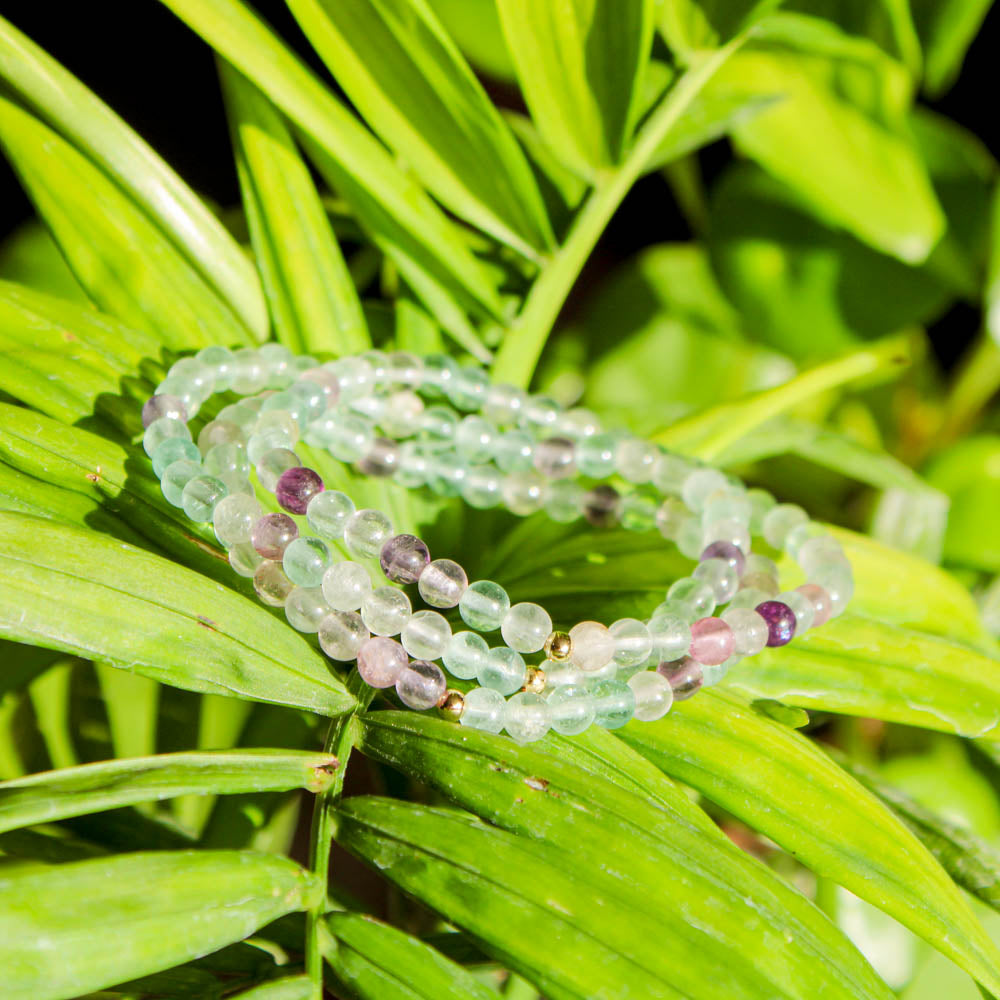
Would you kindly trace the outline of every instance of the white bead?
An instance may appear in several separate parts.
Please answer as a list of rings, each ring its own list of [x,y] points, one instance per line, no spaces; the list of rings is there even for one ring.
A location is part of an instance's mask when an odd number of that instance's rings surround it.
[[[762,616],[751,608],[731,606],[719,616],[731,627],[734,637],[734,651],[741,656],[758,654],[766,645],[768,636],[768,626]]]
[[[375,589],[364,597],[361,607],[361,618],[373,635],[384,636],[398,635],[409,620],[412,610],[410,599],[402,590],[387,585]]]
[[[552,620],[546,611],[537,604],[524,602],[512,606],[504,617],[501,626],[501,634],[506,644],[512,649],[522,653],[536,652],[542,648],[548,636],[552,631]]]
[[[588,673],[598,670],[607,665],[614,658],[616,650],[616,642],[606,626],[594,621],[585,621],[573,626],[569,633],[572,643],[571,659],[572,663]]]
[[[400,641],[408,653],[416,659],[435,660],[441,657],[451,638],[451,628],[444,616],[432,611],[418,611],[411,616],[402,629]]]
[[[673,692],[669,681],[656,671],[646,670],[635,674],[626,681],[635,696],[635,705],[634,718],[645,722],[654,721],[666,715],[673,703]]]
[[[615,643],[614,661],[620,667],[630,667],[645,663],[651,655],[653,644],[647,625],[635,618],[625,618],[614,622],[608,629]]]
[[[339,611],[354,611],[360,608],[364,600],[372,591],[372,583],[367,570],[359,564],[347,560],[330,565],[325,571],[321,584],[324,597],[332,609]]]

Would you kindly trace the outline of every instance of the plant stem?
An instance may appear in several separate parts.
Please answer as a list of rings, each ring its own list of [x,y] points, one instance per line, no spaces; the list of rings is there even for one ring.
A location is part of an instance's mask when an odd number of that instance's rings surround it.
[[[963,359],[948,394],[942,425],[934,443],[937,448],[950,444],[970,428],[982,409],[1000,389],[1000,347],[989,333],[983,333]]]
[[[494,378],[525,388],[529,384],[545,343],[559,312],[590,253],[622,200],[639,177],[653,153],[711,77],[742,43],[745,36],[740,35],[684,73],[650,116],[622,164],[600,175],[588,200],[577,216],[566,240],[556,251],[529,291],[522,310],[509,329],[497,354],[493,369]]]

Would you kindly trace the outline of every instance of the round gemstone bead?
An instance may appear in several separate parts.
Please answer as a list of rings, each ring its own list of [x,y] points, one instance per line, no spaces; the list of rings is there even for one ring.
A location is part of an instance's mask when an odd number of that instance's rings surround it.
[[[746,557],[744,553],[738,546],[727,541],[716,541],[705,547],[700,556],[700,561],[704,562],[715,559],[720,559],[728,563],[734,570],[738,578],[743,575],[746,564]]]
[[[515,472],[509,474],[501,483],[501,492],[504,504],[510,512],[520,516],[527,516],[541,509],[545,498],[545,480],[536,472]]]
[[[547,489],[544,504],[544,510],[551,519],[560,523],[569,523],[578,519],[583,514],[583,503],[586,491],[576,482],[572,480],[562,480],[549,484]]]
[[[543,475],[551,479],[560,479],[574,475],[576,471],[575,450],[574,442],[566,438],[552,437],[540,441],[535,448],[533,462],[535,469]]]
[[[381,586],[364,595],[361,607],[361,615],[364,622],[373,634],[390,636],[399,635],[413,613],[409,597],[402,591],[392,586]]]
[[[228,493],[227,487],[223,481],[215,477],[202,474],[192,477],[184,486],[181,497],[183,510],[189,519],[196,522],[206,522],[211,521],[215,507]]]
[[[637,619],[625,618],[614,622],[608,630],[614,643],[614,661],[619,667],[626,668],[640,665],[646,662],[652,653],[653,643],[648,626]]]
[[[312,497],[306,511],[307,522],[312,530],[318,534],[328,538],[339,538],[343,537],[347,521],[355,512],[355,506],[351,498],[339,490],[326,490]]]
[[[447,685],[444,673],[436,664],[423,660],[414,660],[401,670],[395,685],[397,696],[409,708],[419,711],[426,710],[436,706],[446,693]]]
[[[695,516],[689,516],[679,525],[675,539],[679,551],[688,558],[697,559],[705,546],[704,535],[699,518]]]
[[[260,564],[254,575],[253,580],[255,591],[264,603],[274,607],[283,607],[295,586],[285,574],[280,563],[269,560]]]
[[[517,691],[525,684],[526,666],[523,657],[516,651],[504,646],[500,646],[489,650],[484,664],[477,675],[478,682],[484,687],[493,689],[504,695],[510,695]]]
[[[667,600],[675,604],[678,609],[682,608],[686,610],[691,620],[710,614],[716,605],[715,594],[711,585],[705,581],[691,577],[684,577],[675,581],[667,591]]]
[[[676,659],[687,653],[691,640],[691,628],[689,619],[672,613],[654,615],[649,624],[649,630],[653,645],[652,652],[664,661]]]
[[[281,507],[294,514],[305,515],[310,499],[323,491],[323,481],[313,470],[303,467],[299,467],[288,470],[282,474],[277,483],[275,491],[276,498]]]
[[[646,497],[636,494],[631,494],[623,498],[621,512],[621,525],[626,530],[639,533],[653,530],[656,526],[657,507],[654,501]]]
[[[753,610],[762,602],[776,596],[777,588],[774,588],[774,592],[761,590],[751,587],[739,590],[729,604],[729,609],[746,608]]]
[[[608,433],[598,433],[580,440],[577,451],[577,465],[580,473],[585,476],[600,479],[611,475],[615,469],[615,462],[619,439],[617,435]]]
[[[635,695],[631,687],[623,681],[608,679],[593,686],[592,691],[595,707],[595,723],[607,729],[618,729],[625,725],[633,716],[635,709]]]
[[[287,546],[298,537],[298,529],[296,523],[285,513],[269,513],[260,518],[253,526],[251,540],[256,550],[266,559],[280,560]]]
[[[309,430],[309,439],[314,440],[327,450],[333,457],[342,462],[357,462],[370,451],[375,440],[375,430],[371,421],[359,415],[329,412],[311,424]]]
[[[162,418],[171,419],[185,424],[189,418],[183,402],[179,397],[168,394],[158,394],[150,398],[144,405],[142,411],[142,419],[143,427],[147,428],[155,421]]]
[[[805,511],[797,505],[784,503],[774,506],[764,517],[762,527],[765,540],[773,547],[779,549],[783,549],[788,535],[793,529],[808,521]]]
[[[799,547],[796,557],[797,561],[808,576],[815,571],[832,564],[849,566],[841,546],[832,536],[824,535],[810,538]]]
[[[250,467],[246,452],[242,445],[235,442],[229,442],[216,445],[209,449],[204,458],[204,468],[207,473],[222,478],[235,475],[241,478],[248,478]]]
[[[766,646],[769,635],[768,625],[757,611],[749,607],[730,607],[720,616],[732,630],[734,653],[741,656],[754,655],[759,652]]]
[[[796,618],[792,609],[785,603],[775,600],[767,600],[756,606],[757,613],[761,615],[768,627],[768,636],[767,645],[771,647],[782,646],[791,641],[796,632]]]
[[[827,593],[830,603],[830,617],[836,617],[843,613],[854,591],[853,577],[849,564],[844,563],[833,563],[815,570],[812,575],[812,582],[822,586]]]
[[[740,582],[736,571],[730,563],[720,558],[710,558],[700,563],[693,573],[693,577],[706,583],[712,588],[716,605],[727,603],[737,591]]]
[[[250,542],[254,525],[261,516],[261,508],[255,497],[242,494],[228,495],[217,503],[213,512],[213,526],[217,537],[222,544],[229,547]]]
[[[242,428],[234,422],[217,419],[205,424],[198,436],[198,447],[203,456],[207,456],[210,451],[219,446],[227,444],[237,445],[243,447],[247,440]]]
[[[716,469],[706,468],[698,468],[688,474],[683,483],[681,490],[681,497],[690,510],[700,513],[710,497],[715,493],[726,488],[728,484],[725,476]]]
[[[694,695],[701,687],[703,683],[703,674],[702,665],[691,657],[684,657],[675,661],[661,662],[655,670],[669,681],[673,693],[674,702],[685,700]]]
[[[751,590],[764,593],[771,597],[775,597],[781,590],[776,576],[763,573],[745,573],[740,581],[740,591],[736,596],[744,590]]]
[[[326,602],[319,587],[311,588],[295,586],[285,602],[284,608],[287,621],[296,630],[307,633],[316,633],[322,620],[332,610]]]
[[[170,437],[163,441],[152,455],[153,470],[158,479],[162,477],[167,467],[176,461],[185,460],[200,463],[201,459],[201,454],[195,444],[187,438],[181,437]]]
[[[593,621],[585,621],[573,626],[569,633],[572,644],[571,662],[585,672],[591,672],[599,670],[613,660],[616,650],[615,639],[603,624]]]
[[[815,583],[808,583],[796,588],[798,592],[804,595],[813,603],[813,619],[812,626],[817,627],[823,625],[829,620],[831,612],[830,599],[824,588]]]
[[[550,706],[540,695],[530,692],[522,692],[514,695],[507,703],[504,714],[504,727],[509,735],[517,742],[522,744],[536,741],[544,737],[551,726],[551,713]]]
[[[779,570],[777,565],[773,560],[766,556],[756,553],[751,553],[746,558],[745,566],[743,575],[752,574],[761,574],[774,577],[776,580],[779,575]]]
[[[418,577],[418,590],[421,597],[428,605],[439,608],[448,608],[457,606],[468,585],[467,575],[460,565],[449,559],[438,559],[428,563]]]
[[[601,484],[587,491],[582,500],[582,511],[584,516],[589,523],[598,527],[611,527],[619,520],[621,509],[621,498],[617,490],[607,484]]]
[[[768,512],[775,506],[775,501],[772,495],[765,490],[758,488],[751,488],[746,492],[746,497],[750,505],[750,514],[749,529],[755,535],[763,535],[763,521]]]
[[[654,462],[652,473],[652,482],[659,491],[669,496],[680,497],[685,481],[695,468],[690,461],[674,454],[665,453],[659,455]]]
[[[183,503],[183,490],[191,479],[201,474],[201,463],[185,459],[181,459],[173,462],[165,469],[160,481],[164,496],[174,507],[181,507]]]
[[[358,461],[357,468],[364,475],[376,478],[383,478],[391,476],[396,472],[399,466],[399,445],[392,439],[377,436],[368,452]]]
[[[406,652],[398,642],[387,637],[375,636],[363,643],[359,649],[357,659],[358,672],[364,682],[373,688],[382,689],[394,686],[400,674],[409,662]]]
[[[796,622],[795,633],[801,635],[813,626],[814,612],[812,601],[805,595],[794,590],[780,593],[777,599],[791,608],[795,616]]]
[[[481,687],[469,691],[464,698],[464,708],[460,720],[462,725],[496,734],[500,732],[504,724],[504,716],[506,704],[504,698],[499,692],[489,688]]]
[[[298,435],[290,433],[285,427],[272,426],[259,430],[255,430],[250,436],[247,442],[247,452],[250,462],[256,466],[268,452],[276,449],[291,450],[298,440]]]
[[[690,520],[689,512],[683,502],[673,497],[668,497],[658,508],[656,514],[656,526],[662,536],[668,540],[676,540],[685,522]]]
[[[362,508],[349,517],[344,526],[344,539],[349,552],[356,557],[375,557],[379,555],[384,544],[392,535],[392,526],[388,517],[376,509],[370,508]]]
[[[734,638],[732,629],[723,619],[716,617],[706,617],[694,622],[691,627],[691,643],[688,656],[700,663],[712,665],[722,663],[733,654]]]
[[[309,588],[320,587],[324,579],[324,574],[330,564],[330,552],[326,545],[319,539],[312,537],[300,537],[293,540],[286,548],[281,559],[287,576],[298,586]]]
[[[461,618],[471,628],[481,633],[499,629],[511,606],[509,597],[504,589],[492,581],[482,580],[471,583],[463,594],[458,605]]]
[[[425,409],[420,418],[418,435],[421,442],[432,450],[457,440],[459,422],[456,413],[444,406],[432,406]]]
[[[471,466],[467,471],[461,490],[462,497],[468,505],[476,509],[489,509],[498,506],[502,501],[502,478],[492,466]]]
[[[424,408],[423,400],[416,394],[408,389],[391,394],[386,401],[385,409],[380,418],[380,423],[385,432],[393,438],[401,438],[415,435],[420,428],[420,418]]]
[[[240,576],[246,578],[252,578],[263,561],[261,557],[249,542],[229,546],[228,560],[233,570]]]
[[[642,722],[654,721],[663,717],[670,709],[674,701],[673,690],[668,680],[661,674],[653,670],[643,670],[630,677],[627,682],[633,693],[635,700],[634,718]]]
[[[526,396],[524,391],[512,385],[501,383],[495,383],[488,386],[483,402],[482,411],[485,418],[501,426],[516,423],[523,412]]]
[[[359,564],[345,560],[328,566],[322,574],[321,585],[325,599],[332,609],[339,611],[355,611],[361,607],[366,597],[372,593],[372,584],[367,570]]]
[[[486,664],[489,649],[487,643],[477,632],[463,631],[453,634],[442,656],[442,661],[449,672],[457,678],[466,680],[475,679]]]
[[[522,472],[530,470],[533,465],[534,439],[528,432],[519,430],[511,430],[499,435],[494,444],[494,458],[498,468],[505,473]]]
[[[576,735],[586,730],[594,722],[596,711],[594,698],[583,684],[565,684],[553,688],[547,699],[550,707],[552,729],[563,735]]]
[[[538,605],[530,602],[523,602],[510,607],[503,619],[501,626],[501,634],[505,642],[512,649],[522,653],[529,653],[541,650],[547,638],[552,631],[552,620],[546,611]]]
[[[422,540],[411,534],[399,534],[386,541],[380,550],[380,566],[388,579],[401,584],[410,584],[416,582],[430,562],[429,550]]]
[[[479,368],[468,366],[464,366],[459,368],[446,391],[453,404],[460,410],[472,411],[480,408],[485,400],[486,393],[490,386],[489,376]]]
[[[558,419],[561,412],[561,408],[558,402],[546,396],[534,395],[527,398],[524,405],[521,420],[522,424],[532,425],[542,429],[554,426]]]
[[[706,547],[720,541],[734,546],[745,552],[750,551],[751,543],[750,534],[746,522],[733,518],[710,522],[702,531],[702,544]]]
[[[318,628],[318,640],[321,648],[331,659],[341,662],[349,662],[356,659],[362,646],[371,636],[357,612],[334,610],[323,618]]]
[[[497,437],[497,430],[493,425],[479,416],[470,415],[463,418],[455,429],[455,448],[460,458],[472,464],[488,462],[493,456],[493,447]]]
[[[640,438],[628,437],[618,442],[615,459],[616,469],[621,476],[628,481],[635,484],[643,484],[651,481],[655,464],[660,453],[656,446]]]
[[[301,461],[296,453],[288,448],[273,448],[262,455],[256,465],[256,472],[259,481],[264,488],[273,493],[282,474],[290,469],[301,466]]]
[[[160,417],[146,427],[143,437],[143,446],[146,453],[151,458],[162,444],[170,438],[179,438],[190,441],[191,433],[187,425],[180,420],[167,417]]]
[[[408,653],[418,659],[434,660],[441,657],[451,638],[451,628],[446,619],[437,612],[422,610],[412,614],[401,630],[401,642]]]

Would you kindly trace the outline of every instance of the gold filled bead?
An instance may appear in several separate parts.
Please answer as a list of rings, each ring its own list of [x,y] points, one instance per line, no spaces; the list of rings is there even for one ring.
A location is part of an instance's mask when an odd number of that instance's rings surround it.
[[[448,689],[438,703],[438,713],[441,717],[451,721],[459,722],[464,710],[464,696],[462,692],[452,689]]]
[[[559,631],[554,631],[546,638],[543,649],[548,659],[558,662],[568,661],[572,653],[572,640],[569,634]]]
[[[529,692],[535,694],[541,694],[545,688],[546,682],[546,675],[544,669],[533,667],[528,667],[526,671],[525,682],[522,691]]]

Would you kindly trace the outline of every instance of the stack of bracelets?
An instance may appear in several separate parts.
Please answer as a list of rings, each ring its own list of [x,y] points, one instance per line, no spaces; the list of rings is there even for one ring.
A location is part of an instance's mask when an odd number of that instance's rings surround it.
[[[721,472],[622,431],[604,432],[594,414],[490,380],[483,370],[445,357],[373,351],[324,363],[272,344],[233,351],[217,345],[176,362],[143,410],[144,445],[167,500],[196,522],[211,522],[235,572],[250,578],[262,602],[283,609],[294,629],[317,634],[320,647],[333,661],[356,662],[360,677],[373,688],[394,688],[401,703],[528,743],[550,731],[575,735],[594,723],[609,728],[661,718],[673,704],[720,680],[739,659],[779,645],[843,612],[853,590],[852,571],[838,542],[794,504],[778,504],[765,490],[749,489]],[[698,564],[691,575],[675,581],[648,620],[584,621],[558,632],[545,609],[534,603],[511,603],[503,587],[486,579],[469,583],[465,570],[451,559],[432,559],[425,542],[412,534],[395,534],[388,516],[375,509],[358,509],[346,493],[326,489],[318,473],[302,464],[294,449],[300,440],[369,475],[461,498],[474,509],[503,505],[517,516],[543,511],[560,523],[584,517],[590,524],[659,532]],[[775,561],[750,551],[751,533],[793,556],[810,582],[781,592]],[[188,423],[211,394],[224,390],[246,397],[220,410],[193,442]],[[251,467],[284,512],[263,513],[249,478]],[[374,586],[366,565],[339,556],[342,549],[358,560],[377,558],[385,579]],[[445,672],[479,684],[464,693],[448,686]],[[438,609],[456,608],[466,628],[457,632]],[[411,584],[427,608],[415,611],[405,589]],[[544,652],[544,663],[528,666],[523,655]],[[490,645],[484,637],[499,630],[500,644]]]

